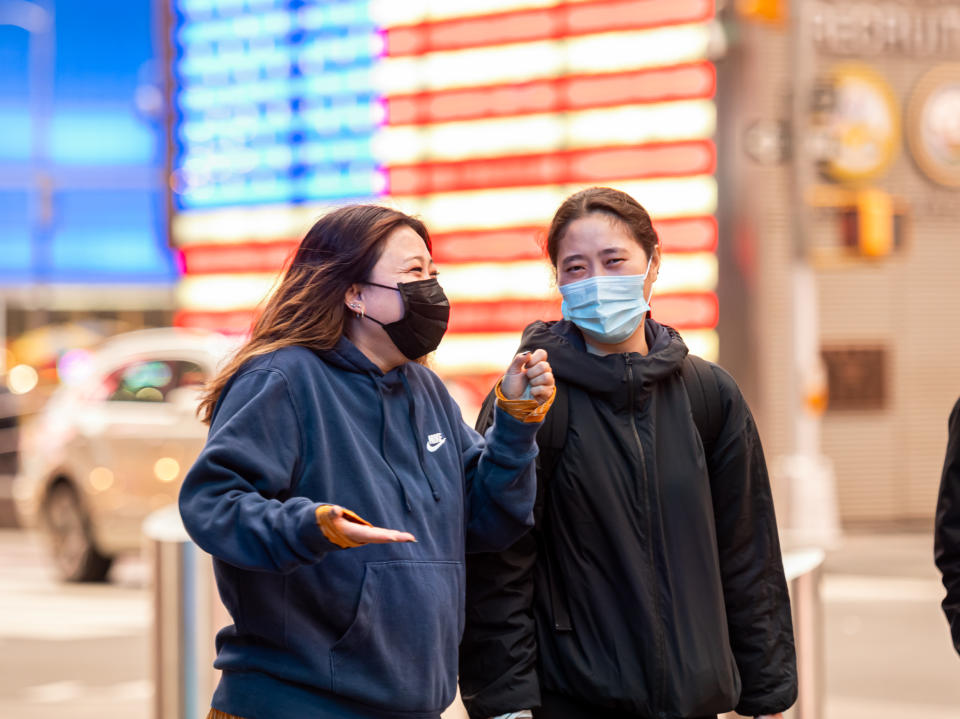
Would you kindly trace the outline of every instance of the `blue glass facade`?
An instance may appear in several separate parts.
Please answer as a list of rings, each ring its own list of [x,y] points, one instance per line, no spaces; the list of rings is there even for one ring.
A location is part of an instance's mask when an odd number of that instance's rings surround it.
[[[41,123],[31,102],[32,67],[28,31],[13,25],[0,26],[0,136],[0,282],[9,286],[40,281],[56,283],[174,283],[178,274],[171,249],[167,248],[165,198],[163,184],[164,149],[162,119],[144,114],[142,96],[158,85],[162,68],[154,38],[154,6],[151,0],[61,0],[47,3],[53,9],[55,37],[52,92],[49,96],[49,116]],[[32,133],[45,126],[40,157],[34,151]]]

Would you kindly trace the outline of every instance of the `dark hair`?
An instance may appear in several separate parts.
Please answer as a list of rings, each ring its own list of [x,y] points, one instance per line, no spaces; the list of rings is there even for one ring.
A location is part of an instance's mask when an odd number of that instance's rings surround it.
[[[545,250],[552,264],[556,269],[558,259],[559,243],[571,223],[588,215],[597,213],[605,215],[625,228],[641,246],[649,257],[658,245],[659,240],[648,213],[633,197],[621,191],[606,187],[594,187],[577,192],[565,199],[554,215],[545,240]]]
[[[277,288],[254,323],[249,338],[217,376],[206,385],[199,409],[201,420],[209,422],[221,392],[229,380],[246,361],[286,346],[301,345],[317,349],[331,349],[344,333],[346,314],[344,296],[350,286],[367,279],[382,253],[386,239],[397,227],[408,226],[421,236],[432,253],[432,246],[427,229],[422,222],[399,211],[376,205],[351,205],[334,210],[317,221],[307,233],[294,254]]]

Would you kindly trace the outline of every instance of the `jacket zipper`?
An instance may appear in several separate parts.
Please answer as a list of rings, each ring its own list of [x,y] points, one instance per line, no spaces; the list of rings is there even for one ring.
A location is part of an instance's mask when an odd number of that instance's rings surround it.
[[[538,553],[543,557],[547,576],[547,586],[553,618],[553,630],[559,633],[572,631],[572,621],[565,597],[560,588],[555,563],[551,558],[551,553],[545,542],[538,540]]]
[[[658,622],[655,628],[658,660],[656,672],[657,676],[657,686],[655,692],[655,709],[660,710],[664,691],[665,675],[664,665],[665,661],[664,642],[662,624],[663,620],[660,608],[660,602],[658,574],[655,562],[653,543],[653,527],[650,496],[651,488],[646,464],[645,451],[636,424],[634,401],[635,393],[635,381],[633,363],[629,354],[624,354],[628,377],[628,407],[632,432],[640,454],[644,493],[644,505],[647,523],[648,551],[650,566],[652,575],[654,606]]]

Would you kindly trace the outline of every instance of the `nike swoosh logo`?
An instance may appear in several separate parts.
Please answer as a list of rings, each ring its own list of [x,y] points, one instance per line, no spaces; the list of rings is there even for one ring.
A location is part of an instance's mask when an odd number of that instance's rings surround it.
[[[445,437],[436,442],[428,441],[426,445],[426,450],[432,453],[435,452],[447,441]]]

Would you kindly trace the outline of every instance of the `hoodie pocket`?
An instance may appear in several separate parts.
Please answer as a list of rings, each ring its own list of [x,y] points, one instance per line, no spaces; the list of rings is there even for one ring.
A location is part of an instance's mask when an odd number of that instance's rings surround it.
[[[356,615],[346,632],[331,648],[330,665],[332,688],[334,692],[364,703],[404,711],[442,711],[453,701],[455,694],[458,646],[462,629],[464,609],[464,570],[461,562],[389,561],[367,563]]]

